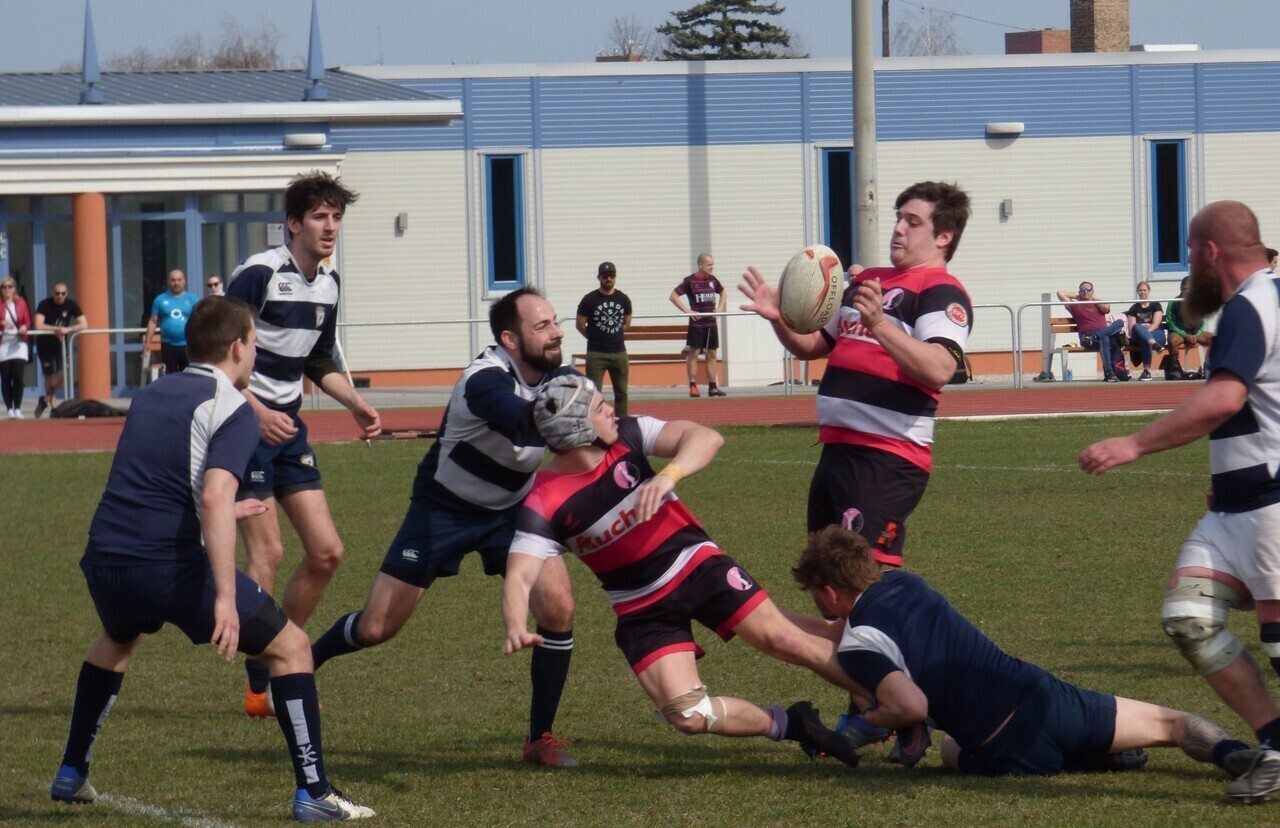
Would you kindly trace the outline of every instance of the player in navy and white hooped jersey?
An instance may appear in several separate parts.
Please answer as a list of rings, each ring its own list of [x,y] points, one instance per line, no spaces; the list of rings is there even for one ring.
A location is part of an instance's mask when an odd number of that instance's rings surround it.
[[[618,618],[614,637],[645,691],[668,722],[683,732],[790,739],[856,765],[857,758],[846,742],[823,728],[810,704],[765,709],[738,698],[708,696],[694,660],[700,653],[691,631],[695,620],[727,640],[737,635],[764,654],[808,668],[840,686],[852,687],[836,665],[833,640],[803,630],[830,632],[822,619],[785,616],[748,572],[715,544],[673,491],[680,479],[705,469],[724,442],[716,431],[689,421],[664,422],[650,417],[618,419],[592,383],[582,376],[557,377],[539,390],[534,409],[535,422],[555,457],[539,474],[522,508],[508,559],[503,597],[506,654],[541,643],[542,637],[527,628],[530,591],[545,565],[572,551],[600,578]],[[671,459],[656,475],[648,460],[649,454]]]
[[[825,616],[843,619],[838,658],[842,669],[875,703],[864,716],[872,725],[899,732],[899,742],[921,740],[929,722],[947,733],[941,752],[946,766],[980,775],[1049,775],[1064,771],[1126,770],[1146,764],[1144,748],[1176,746],[1198,762],[1213,762],[1240,779],[1227,786],[1264,781],[1269,769],[1254,766],[1268,751],[1253,750],[1204,718],[1153,704],[1083,689],[1062,681],[1038,666],[1009,656],[917,575],[899,571],[882,571],[863,537],[834,525],[812,535],[792,572]],[[928,742],[924,741],[906,764],[917,762]]]
[[[490,307],[490,327],[497,344],[486,349],[467,368],[456,383],[436,441],[418,467],[406,516],[388,548],[363,610],[344,614],[316,642],[312,652],[317,669],[331,658],[386,642],[408,621],[435,578],[457,575],[463,557],[477,550],[486,575],[502,574],[517,515],[546,449],[532,422],[531,402],[537,390],[553,377],[576,372],[562,365],[562,335],[552,306],[531,286],[504,295]],[[567,768],[577,763],[564,751],[567,742],[551,735],[572,652],[573,597],[566,568],[560,563],[547,568],[537,585],[535,615],[545,639],[532,660],[530,725],[524,749],[523,761]]]
[[[781,321],[777,292],[754,267],[749,268],[740,289],[751,301],[743,306],[770,321],[779,340],[795,355],[807,360],[831,355],[818,392],[819,436],[824,448],[809,489],[808,531],[839,523],[865,536],[882,564],[902,567],[906,521],[924,494],[931,471],[935,413],[941,391],[964,364],[964,350],[972,324],[972,305],[964,287],[947,269],[969,216],[969,197],[953,184],[923,181],[902,192],[896,200],[897,218],[891,240],[891,268],[850,268],[852,281],[837,312],[822,331],[798,335]]]
[[[241,390],[247,386],[255,355],[254,311],[248,305],[227,297],[207,297],[195,305],[186,328],[189,367],[148,386],[132,401],[103,496],[94,517],[81,566],[103,630],[80,668],[63,762],[50,789],[54,801],[85,804],[97,798],[88,778],[93,743],[118,695],[127,665],[143,639],[169,622],[182,630],[194,644],[210,643],[230,663],[238,650],[258,655],[269,668],[271,691],[283,711],[279,721],[295,771],[294,818],[307,820],[369,817],[374,811],[354,804],[331,787],[325,775],[318,702],[307,637],[256,582],[235,569],[236,517],[266,508],[258,501],[235,502],[239,479],[258,441],[258,424]]]
[[[330,264],[346,209],[358,196],[327,174],[316,172],[296,178],[285,192],[286,221],[291,237],[287,245],[250,257],[232,275],[225,291],[258,309],[259,358],[245,395],[259,420],[260,441],[242,481],[240,497],[260,499],[268,505],[268,512],[241,522],[246,551],[246,572],[268,591],[274,591],[284,545],[276,508],[278,502],[289,516],[303,544],[304,556],[283,594],[282,603],[290,619],[301,626],[309,619],[340,562],[344,550],[323,489],[315,455],[308,443],[306,425],[299,417],[304,376],[350,411],[363,438],[368,439],[381,433],[379,414],[352,386],[333,358],[340,283]],[[267,697],[267,674],[261,663],[249,658],[246,663],[249,681],[244,703],[249,716],[266,717],[274,715]]]
[[[1190,283],[1183,307],[1187,316],[1200,319],[1223,308],[1207,361],[1209,381],[1171,412],[1132,435],[1106,439],[1090,445],[1079,455],[1082,470],[1098,475],[1146,455],[1180,446],[1208,435],[1211,482],[1210,507],[1184,543],[1164,598],[1163,627],[1192,665],[1255,732],[1261,745],[1273,749],[1274,784],[1265,790],[1254,788],[1240,796],[1261,797],[1280,787],[1280,706],[1270,693],[1252,656],[1225,626],[1230,609],[1256,609],[1261,641],[1273,669],[1280,674],[1280,473],[1280,282],[1270,270],[1256,215],[1244,203],[1226,201],[1209,204],[1193,218],[1189,227]]]

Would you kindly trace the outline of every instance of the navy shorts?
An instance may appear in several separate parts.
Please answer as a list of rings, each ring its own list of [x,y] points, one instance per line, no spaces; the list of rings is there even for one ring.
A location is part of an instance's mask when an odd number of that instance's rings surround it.
[[[659,659],[674,652],[694,652],[699,658],[702,654],[693,638],[691,621],[696,620],[727,641],[733,637],[733,629],[768,597],[767,593],[730,555],[718,554],[701,563],[672,592],[650,605],[618,617],[615,633],[615,641],[636,674],[641,673]]]
[[[308,431],[304,422],[295,413],[290,416],[297,431],[292,438],[274,447],[260,441],[242,478],[237,499],[279,497],[300,491],[322,489],[322,482],[315,455],[307,440]]]
[[[99,617],[108,636],[118,643],[130,643],[141,634],[156,633],[166,622],[177,626],[195,644],[209,644],[214,631],[215,586],[208,559],[202,556],[180,562],[122,566],[95,565],[82,558],[81,567]],[[239,650],[251,655],[260,654],[287,624],[287,617],[270,595],[244,573],[236,571],[236,605],[241,627]]]
[[[709,350],[719,350],[718,324],[714,322],[708,326],[700,326],[690,321],[686,338],[686,344],[690,349]]]
[[[485,575],[505,575],[507,557],[514,536],[519,504],[504,510],[492,512],[462,512],[434,503],[414,499],[385,555],[380,571],[407,583],[426,589],[436,578],[457,576],[463,557],[474,550],[480,553]]]
[[[907,519],[923,497],[930,475],[914,464],[887,452],[839,443],[829,443],[824,445],[811,482],[808,503],[808,531],[815,532],[835,523],[863,536],[868,542],[877,561],[884,565],[902,567]]]
[[[1114,739],[1117,704],[1114,696],[1079,688],[1046,673],[1032,692],[1019,706],[1002,730],[988,743],[973,750],[963,748],[959,757],[959,767],[963,772],[987,776],[1005,776],[1051,775],[1064,771],[1081,770],[1096,766],[1097,760],[1107,754]]]

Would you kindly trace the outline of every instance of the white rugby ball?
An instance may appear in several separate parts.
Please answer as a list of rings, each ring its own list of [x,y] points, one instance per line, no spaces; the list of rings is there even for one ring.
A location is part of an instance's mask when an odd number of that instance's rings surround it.
[[[779,287],[779,307],[782,320],[792,331],[803,334],[815,332],[828,322],[838,307],[843,290],[844,271],[836,252],[823,245],[811,245],[793,256],[783,270]]]

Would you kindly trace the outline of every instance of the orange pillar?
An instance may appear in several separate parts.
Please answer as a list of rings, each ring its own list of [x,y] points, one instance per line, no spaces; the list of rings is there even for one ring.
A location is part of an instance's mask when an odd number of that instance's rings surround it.
[[[102,193],[81,193],[72,196],[75,285],[74,295],[85,316],[90,329],[110,328],[108,300],[109,291],[106,200]],[[81,335],[75,338],[76,378],[79,389],[68,389],[68,395],[74,393],[82,399],[106,400],[110,396],[111,382],[109,336],[104,334]]]

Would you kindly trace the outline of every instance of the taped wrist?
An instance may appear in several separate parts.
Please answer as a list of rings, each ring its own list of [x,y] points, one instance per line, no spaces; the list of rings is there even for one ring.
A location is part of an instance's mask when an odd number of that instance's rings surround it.
[[[658,474],[658,476],[664,476],[670,479],[673,485],[678,483],[684,478],[684,471],[679,464],[673,462],[667,464]]]

